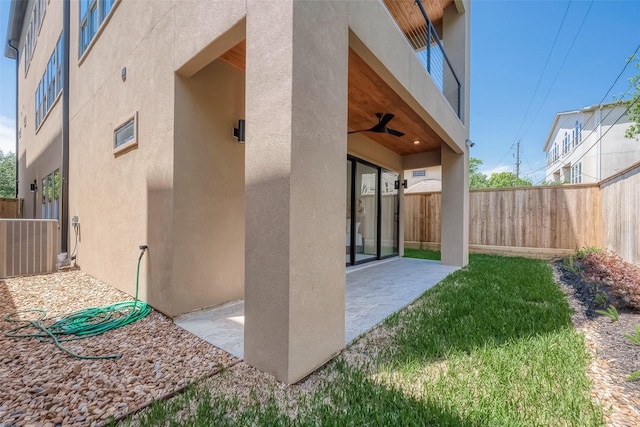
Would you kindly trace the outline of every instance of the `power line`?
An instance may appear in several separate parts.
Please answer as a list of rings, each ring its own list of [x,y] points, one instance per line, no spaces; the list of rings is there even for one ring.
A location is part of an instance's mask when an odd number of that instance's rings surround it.
[[[640,98],[634,101],[629,103],[629,106],[625,110],[609,127],[595,142],[592,146],[587,149],[581,156],[573,161],[574,164],[578,163],[588,153],[599,143],[601,143],[603,138],[613,127],[616,124],[623,118],[638,101]],[[601,120],[599,126],[613,111],[613,107],[610,112]],[[594,125],[594,129],[588,134],[587,139],[597,129]],[[562,166],[567,163],[563,163]],[[540,183],[544,181],[543,179]]]
[[[569,9],[571,5],[571,0],[570,0],[564,13],[562,20],[558,29],[555,36],[552,46],[549,52],[544,65],[537,82],[534,90],[533,94],[530,99],[524,115],[518,129],[516,133],[516,138],[520,132],[528,114],[537,93],[541,82],[554,49],[568,13]]]
[[[564,66],[575,43],[582,29],[592,7],[595,0],[591,0],[589,7],[583,18],[579,27],[565,56],[551,85],[545,95],[543,100],[526,130],[525,131],[522,136],[526,135],[538,116],[556,82]]]
[[[625,65],[617,77],[614,82],[610,87],[607,92],[600,101],[600,105],[608,95],[620,78],[630,63],[634,61],[630,60],[627,60]],[[640,49],[640,44],[639,44],[634,52],[631,56],[630,59],[635,57],[636,55]]]
[[[620,78],[624,73],[628,66],[632,61],[626,61],[624,66],[614,81],[600,101],[599,103],[600,105],[604,101]],[[622,95],[622,99],[634,88],[634,84],[630,84],[627,89]],[[547,164],[545,166],[529,172],[524,173],[526,174],[530,174],[532,175],[542,170],[547,168]],[[634,52],[629,58],[634,58],[640,49],[640,43]],[[559,126],[557,126],[561,128],[569,119],[568,115]],[[587,123],[595,114],[595,109],[591,116],[585,123]],[[595,131],[595,125],[594,128],[588,136],[587,134],[587,138]],[[612,112],[610,111],[605,118]],[[533,168],[529,165],[532,170]],[[545,178],[546,180],[546,173]]]

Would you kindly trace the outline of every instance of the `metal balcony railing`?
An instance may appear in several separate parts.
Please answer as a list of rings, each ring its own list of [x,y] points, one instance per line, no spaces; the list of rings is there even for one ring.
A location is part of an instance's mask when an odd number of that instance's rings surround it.
[[[424,19],[424,24],[407,30],[401,28],[420,61],[442,93],[456,113],[459,118],[461,118],[461,99],[462,85],[453,68],[446,54],[441,41],[432,23],[428,17],[427,13],[421,0],[415,0],[415,4],[419,9],[421,14]],[[392,15],[396,15],[401,12],[393,9],[396,2],[385,2]]]

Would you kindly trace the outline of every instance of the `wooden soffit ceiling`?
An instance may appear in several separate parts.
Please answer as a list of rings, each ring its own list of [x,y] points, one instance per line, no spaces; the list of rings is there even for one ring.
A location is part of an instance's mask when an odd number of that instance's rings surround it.
[[[363,132],[362,134],[388,149],[401,155],[406,155],[438,150],[440,149],[442,141],[437,135],[399,95],[358,55],[350,48],[349,55],[348,116],[348,125],[351,130],[369,129],[379,121],[375,113],[390,113],[396,116],[388,123],[387,127],[403,132],[405,136],[399,137],[383,133]],[[413,142],[419,140],[419,145]]]
[[[415,0],[383,0],[383,2],[395,20],[406,36],[420,31],[425,25],[425,21],[418,6],[415,4]],[[442,39],[442,22],[444,10],[449,6],[454,3],[454,0],[423,0],[423,5],[431,22]]]
[[[399,137],[384,133],[362,132],[363,135],[397,154],[406,155],[439,150],[442,142],[437,135],[399,95],[358,55],[349,48],[348,77],[348,124],[349,130],[360,130],[372,128],[378,121],[376,113],[390,113],[396,115],[386,127],[403,132],[405,136]],[[245,58],[246,45],[244,40],[219,57],[237,69],[244,71],[246,67]],[[413,142],[419,140],[419,145]]]

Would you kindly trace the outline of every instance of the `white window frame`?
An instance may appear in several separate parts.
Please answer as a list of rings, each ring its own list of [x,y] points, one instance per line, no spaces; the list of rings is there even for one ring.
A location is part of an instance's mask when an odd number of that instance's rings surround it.
[[[572,164],[571,171],[571,183],[573,184],[577,184],[582,183],[582,162],[580,162],[573,165]]]
[[[41,79],[37,86],[35,94],[35,128],[37,133],[41,126],[47,118],[49,113],[57,101],[62,90],[62,60],[63,56],[62,51],[62,34],[61,34],[51,55],[45,67],[45,70]]]
[[[91,49],[95,41],[101,33],[104,26],[111,16],[116,7],[120,2],[120,0],[80,0],[79,5],[78,48],[80,64],[86,55]]]
[[[121,154],[138,147],[138,113],[137,111],[120,122],[118,126],[115,127],[113,133],[113,153],[116,157]],[[133,138],[126,142],[116,146],[117,141],[117,137],[118,131],[124,129],[129,123],[133,122]]]

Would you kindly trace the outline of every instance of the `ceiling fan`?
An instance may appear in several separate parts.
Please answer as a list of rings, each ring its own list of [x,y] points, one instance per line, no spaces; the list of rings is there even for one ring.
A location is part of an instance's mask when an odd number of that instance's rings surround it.
[[[353,131],[349,131],[348,134],[363,132],[387,133],[397,137],[401,137],[405,135],[404,133],[393,129],[387,128],[387,124],[394,118],[394,114],[386,113],[387,114],[379,113],[375,113],[378,118],[378,123],[369,129],[357,130]]]

